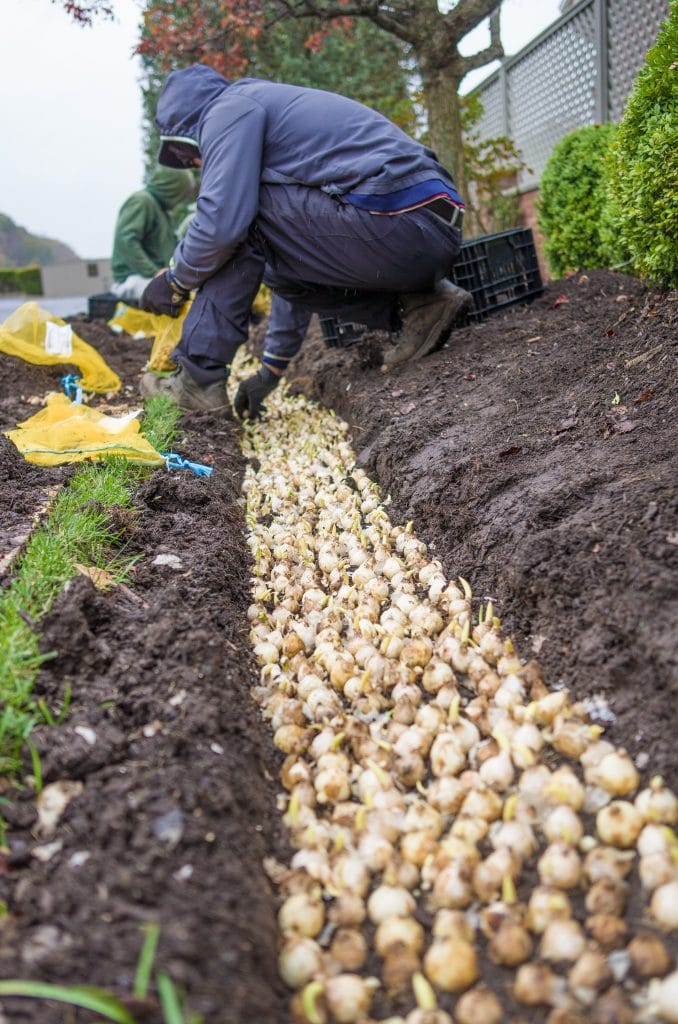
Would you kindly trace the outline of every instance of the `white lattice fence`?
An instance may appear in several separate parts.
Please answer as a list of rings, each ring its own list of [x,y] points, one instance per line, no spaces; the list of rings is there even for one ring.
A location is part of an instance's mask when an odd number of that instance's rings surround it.
[[[580,126],[608,120],[618,121],[635,78],[669,10],[669,0],[582,0],[579,4],[521,52],[505,62],[502,68],[478,87],[484,110],[478,132],[487,139],[505,133],[512,138],[530,169],[521,175],[520,186],[524,191],[537,184],[553,147],[563,136]]]
[[[669,14],[668,0],[608,0],[607,11],[608,49],[608,120],[620,121],[625,102],[631,90],[636,74],[644,62],[646,53],[654,43],[661,23]]]

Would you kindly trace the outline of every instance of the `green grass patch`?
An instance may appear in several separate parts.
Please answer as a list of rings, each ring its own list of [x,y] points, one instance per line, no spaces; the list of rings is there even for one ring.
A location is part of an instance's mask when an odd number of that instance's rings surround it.
[[[133,486],[150,473],[148,469],[120,459],[112,459],[106,462],[87,465],[77,470],[67,487],[60,492],[46,521],[31,537],[16,567],[11,585],[0,593],[0,775],[16,776],[21,766],[20,753],[36,722],[60,719],[61,715],[33,698],[32,690],[41,665],[50,655],[41,654],[36,624],[49,610],[56,596],[68,580],[75,576],[77,563],[104,569],[118,581],[124,579],[133,560],[125,551],[124,539],[111,525],[110,508],[133,508]],[[162,450],[170,446],[176,438],[180,411],[165,395],[149,399],[145,411],[144,432],[154,446]]]
[[[140,1024],[121,1001],[107,990],[85,985],[64,985],[13,979],[0,982],[0,997],[24,997],[36,1000],[52,1000],[94,1011],[101,1018],[120,1024]],[[204,1024],[202,1016],[193,1012],[186,1019],[183,1007],[184,993],[178,991],[169,975],[159,970],[155,975],[155,985],[164,1024]],[[138,963],[134,986],[134,996],[140,999],[150,997],[156,953],[160,935],[160,926],[154,922],[143,926],[144,939]]]
[[[179,435],[178,424],[182,412],[171,399],[164,395],[159,395],[148,398],[145,403],[144,434],[152,445],[159,451],[165,451],[173,445]]]
[[[10,981],[0,981],[0,997],[24,997],[36,999],[45,999],[65,1003],[70,1006],[81,1007],[93,1011],[100,1017],[118,1024],[136,1024],[135,1019],[122,1003],[105,990],[87,986],[72,986],[30,981],[12,980]]]

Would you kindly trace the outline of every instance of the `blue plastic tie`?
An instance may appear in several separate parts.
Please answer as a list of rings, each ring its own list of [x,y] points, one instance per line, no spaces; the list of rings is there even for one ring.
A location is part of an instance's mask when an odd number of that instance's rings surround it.
[[[193,462],[183,458],[175,453],[169,452],[160,452],[160,454],[165,460],[168,469],[188,469],[197,476],[203,476],[208,477],[212,475],[213,471],[213,467]]]
[[[79,383],[80,379],[80,375],[72,374],[65,374],[60,379],[66,395],[74,404],[81,404],[83,399],[83,393],[82,388]]]

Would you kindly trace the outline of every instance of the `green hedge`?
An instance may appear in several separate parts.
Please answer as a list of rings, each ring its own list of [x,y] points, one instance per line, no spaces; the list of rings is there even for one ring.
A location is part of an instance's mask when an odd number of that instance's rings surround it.
[[[663,286],[678,286],[678,0],[673,0],[669,15],[662,28],[656,44],[648,53],[645,65],[638,76],[624,113],[616,139],[610,150],[610,197],[619,238],[630,253],[635,272]]]
[[[30,295],[42,295],[41,269],[37,265],[20,268],[0,268],[0,293],[11,293],[18,292]]]
[[[618,129],[614,123],[582,127],[568,134],[554,147],[541,178],[538,207],[539,227],[545,237],[545,253],[551,272],[558,277],[569,270],[606,266],[611,263],[610,236],[606,231],[601,238],[601,225],[607,201],[606,156]]]

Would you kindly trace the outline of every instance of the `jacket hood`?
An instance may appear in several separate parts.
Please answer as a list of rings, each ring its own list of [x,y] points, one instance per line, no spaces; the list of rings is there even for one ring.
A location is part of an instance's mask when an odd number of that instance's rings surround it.
[[[148,180],[146,188],[165,210],[169,211],[182,202],[187,202],[194,198],[197,190],[193,174],[188,170],[178,170],[165,167],[159,167],[153,171]]]
[[[158,100],[156,115],[156,122],[162,139],[169,137],[179,141],[183,140],[197,145],[199,122],[206,108],[228,88],[229,84],[226,79],[212,68],[201,64],[195,64],[189,67],[172,72],[168,75]]]

